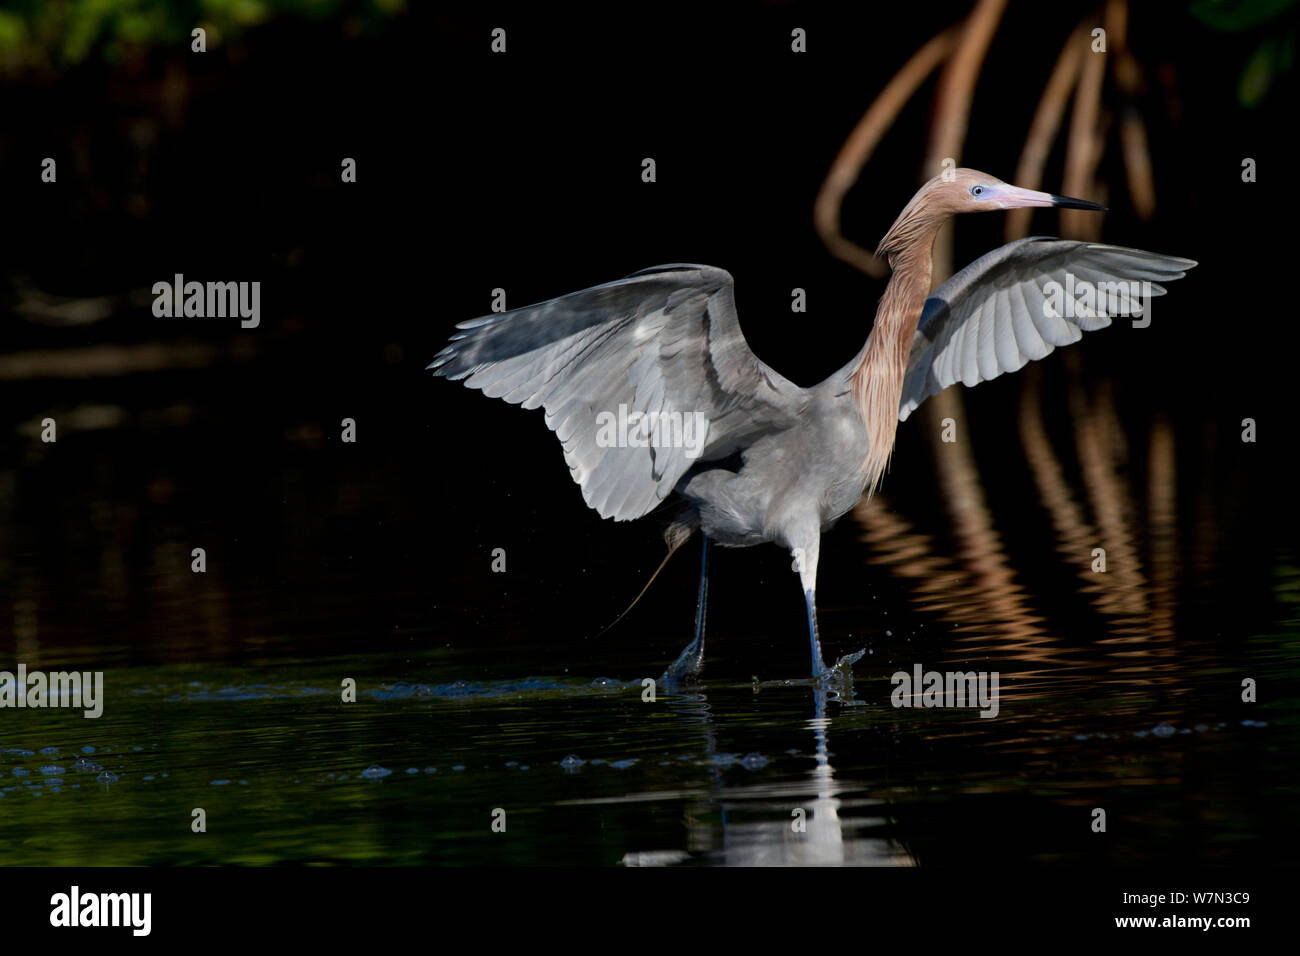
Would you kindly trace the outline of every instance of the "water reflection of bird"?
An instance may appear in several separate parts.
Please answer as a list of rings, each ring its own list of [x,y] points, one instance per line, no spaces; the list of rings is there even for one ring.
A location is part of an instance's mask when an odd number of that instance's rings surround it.
[[[790,550],[804,590],[814,677],[827,676],[818,638],[815,591],[820,535],[878,484],[889,462],[897,425],[928,397],[957,382],[970,386],[1013,370],[1110,323],[1112,316],[1138,314],[1149,295],[1164,294],[1159,282],[1180,278],[1194,261],[1097,243],[1038,237],[1011,242],[973,262],[929,295],[932,245],[939,227],[956,213],[1032,207],[1105,208],[1089,202],[1014,187],[972,169],[955,169],[934,178],[921,188],[889,229],[876,254],[888,257],[892,272],[864,347],[848,364],[815,387],[799,388],[752,354],[739,328],[730,273],[705,265],[666,265],[542,303],[461,323],[458,333],[429,366],[437,374],[530,409],[541,406],[588,505],[607,518],[630,520],[644,516],[675,495],[665,538],[671,553],[699,529],[705,540],[694,639],[664,675],[670,682],[697,675],[702,667],[710,541],[733,548],[771,541]],[[694,420],[706,423],[702,434],[691,434]],[[847,668],[861,651],[836,663]],[[633,430],[609,428],[616,419]]]

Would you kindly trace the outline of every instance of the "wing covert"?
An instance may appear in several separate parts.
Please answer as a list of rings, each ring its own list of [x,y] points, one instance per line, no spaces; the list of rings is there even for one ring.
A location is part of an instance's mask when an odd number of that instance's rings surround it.
[[[605,517],[630,521],[656,508],[695,460],[725,457],[740,448],[754,431],[795,422],[804,403],[803,391],[760,361],[747,346],[736,316],[732,277],[724,270],[701,265],[674,264],[645,269],[626,278],[522,308],[467,321],[428,367],[435,373],[525,408],[544,407],[546,424],[560,440],[574,480],[581,486],[586,503]],[[637,436],[619,422],[658,423],[659,432]]]
[[[928,397],[959,381],[968,387],[1018,369],[1051,353],[1055,348],[1076,342],[1084,332],[1107,327],[1116,315],[1136,315],[1144,297],[1166,294],[1161,283],[1184,277],[1186,270],[1198,264],[1192,260],[1111,245],[1034,236],[1004,245],[965,267],[936,290],[926,301],[911,348],[898,415],[903,421]],[[1087,287],[1094,291],[1092,302],[1088,301]]]

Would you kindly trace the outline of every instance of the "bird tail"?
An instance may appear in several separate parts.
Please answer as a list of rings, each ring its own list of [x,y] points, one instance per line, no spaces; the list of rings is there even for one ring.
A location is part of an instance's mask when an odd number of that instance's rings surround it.
[[[693,510],[679,515],[672,519],[664,530],[663,535],[668,551],[659,565],[639,593],[632,601],[614,620],[599,631],[595,636],[600,638],[623,619],[643,597],[675,552],[691,537],[698,527],[698,517]]]

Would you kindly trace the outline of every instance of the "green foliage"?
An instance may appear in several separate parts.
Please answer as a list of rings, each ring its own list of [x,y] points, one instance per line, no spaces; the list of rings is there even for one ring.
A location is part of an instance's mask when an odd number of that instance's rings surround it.
[[[1194,0],[1188,9],[1192,15],[1213,29],[1229,32],[1246,30],[1266,23],[1296,4],[1298,0]]]
[[[1257,106],[1265,97],[1279,74],[1290,71],[1293,67],[1296,39],[1294,32],[1278,37],[1269,37],[1263,41],[1247,61],[1238,82],[1238,99],[1241,104],[1248,107]]]
[[[1293,68],[1296,39],[1295,30],[1277,22],[1285,14],[1297,5],[1300,0],[1194,0],[1189,7],[1191,15],[1212,29],[1229,33],[1236,33],[1254,30],[1258,33],[1267,33],[1247,59],[1238,78],[1237,89],[1238,102],[1249,109],[1258,106],[1265,98],[1279,75],[1288,72]]]
[[[6,10],[0,10],[0,68],[10,73],[37,68],[61,70],[90,60],[119,63],[130,54],[169,47],[188,51],[193,28],[202,27],[207,31],[208,49],[255,26],[280,17],[296,17],[309,20],[344,19],[363,29],[373,27],[404,10],[406,0],[170,0],[160,3],[153,0],[8,0]]]

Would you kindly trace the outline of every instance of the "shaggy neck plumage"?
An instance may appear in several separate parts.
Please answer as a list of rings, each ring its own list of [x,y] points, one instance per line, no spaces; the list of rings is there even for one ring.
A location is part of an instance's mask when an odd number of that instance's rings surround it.
[[[931,249],[939,223],[926,218],[909,216],[906,209],[882,241],[876,254],[887,255],[893,271],[882,298],[860,362],[853,373],[853,394],[868,435],[868,453],[863,465],[869,494],[877,487],[887,467],[894,443],[904,378],[912,343],[930,287],[931,277]]]

